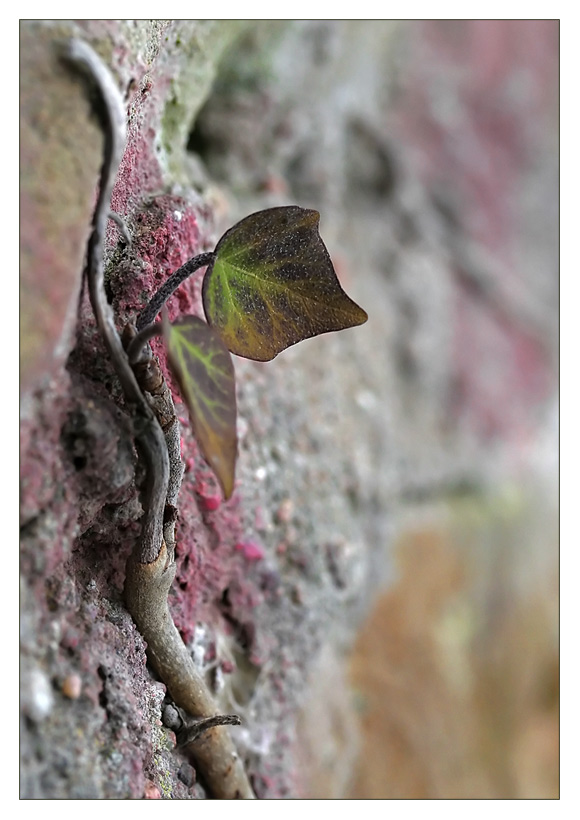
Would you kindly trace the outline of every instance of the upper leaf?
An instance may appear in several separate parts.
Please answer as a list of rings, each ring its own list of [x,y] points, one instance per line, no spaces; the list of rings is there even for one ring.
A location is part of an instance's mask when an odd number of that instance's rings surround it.
[[[217,244],[213,263],[208,267],[203,283],[202,295],[205,313],[209,323],[217,328],[230,351],[241,356],[260,361],[269,361],[287,347],[305,339],[322,333],[339,330],[364,323],[369,317],[341,288],[327,250],[318,232],[320,213],[295,206],[285,206],[257,212],[245,218],[226,232]]]
[[[233,493],[237,446],[235,377],[232,359],[219,334],[198,317],[188,316],[171,325],[165,315],[163,321],[163,334],[166,341],[170,365],[179,384],[184,401],[188,407],[193,430],[203,455],[216,474],[226,499]]]

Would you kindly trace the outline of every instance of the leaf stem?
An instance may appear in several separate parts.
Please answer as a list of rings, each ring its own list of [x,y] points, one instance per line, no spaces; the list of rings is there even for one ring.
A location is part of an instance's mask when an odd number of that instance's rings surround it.
[[[206,252],[191,258],[182,266],[175,271],[170,276],[154,295],[147,305],[143,309],[137,317],[136,326],[138,331],[142,330],[148,325],[152,323],[167,300],[184,281],[197,270],[210,264],[215,258],[215,252]]]

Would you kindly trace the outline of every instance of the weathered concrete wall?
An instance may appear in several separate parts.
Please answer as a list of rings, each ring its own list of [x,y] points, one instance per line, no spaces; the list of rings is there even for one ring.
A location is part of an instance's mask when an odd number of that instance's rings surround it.
[[[309,790],[298,768],[297,712],[327,674],[330,686],[345,673],[342,657],[377,594],[393,581],[393,543],[419,502],[463,492],[479,497],[531,470],[550,471],[536,455],[555,414],[557,333],[557,29],[554,23],[424,23],[305,21],[291,24],[206,21],[47,21],[22,24],[22,390],[21,459],[22,633],[22,795],[28,797],[201,797],[205,793],[160,720],[164,689],[146,669],[144,645],[122,603],[124,564],[138,534],[140,473],[127,413],[81,286],[81,271],[103,143],[82,86],[55,57],[54,42],[72,32],[87,39],[109,64],[127,100],[128,142],[112,203],[128,224],[134,243],[127,249],[113,224],[109,232],[108,287],[121,327],[165,277],[193,254],[209,249],[232,222],[259,208],[292,203],[321,210],[321,231],[346,291],[370,313],[366,326],[300,343],[266,365],[236,359],[241,449],[233,500],[218,506],[215,481],[184,424],[182,446],[187,472],[180,499],[178,574],[172,606],[176,624],[215,686],[222,707],[242,714],[244,727],[233,730],[260,797],[292,797]],[[170,301],[170,315],[201,310],[196,277]]]

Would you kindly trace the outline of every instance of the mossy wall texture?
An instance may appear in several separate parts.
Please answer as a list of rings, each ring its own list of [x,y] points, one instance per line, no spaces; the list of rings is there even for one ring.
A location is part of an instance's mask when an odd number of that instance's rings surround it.
[[[214,477],[199,455],[176,389],[186,475],[180,497],[175,590],[170,601],[176,625],[210,680],[224,711],[241,714],[244,726],[232,730],[259,797],[284,798],[313,793],[303,761],[335,760],[340,777],[323,796],[340,796],[354,770],[356,725],[343,660],[375,598],[394,584],[393,544],[426,509],[462,494],[479,500],[507,486],[526,500],[528,483],[549,489],[532,496],[546,507],[545,525],[551,534],[557,380],[557,27],[554,22],[226,21],[151,21],[42,21],[21,23],[21,658],[21,796],[28,798],[200,798],[206,792],[161,719],[165,690],[146,667],[145,645],[123,605],[124,566],[139,532],[141,468],[133,444],[130,417],[89,308],[81,277],[104,142],[85,85],[58,58],[58,43],[71,34],[86,39],[110,66],[127,103],[128,141],[111,204],[132,233],[129,248],[112,222],[108,234],[107,289],[121,328],[168,275],[193,255],[212,248],[225,229],[252,210],[294,203],[321,211],[321,231],[346,291],[370,314],[365,326],[303,342],[266,365],[236,359],[240,452],[234,498],[223,504]],[[194,276],[169,302],[169,314],[201,313],[200,283]],[[349,727],[341,743],[331,730],[332,689],[346,692],[339,711]],[[320,746],[298,728],[319,693]],[[513,538],[510,584],[527,543]],[[555,570],[555,541],[548,536],[546,565]]]

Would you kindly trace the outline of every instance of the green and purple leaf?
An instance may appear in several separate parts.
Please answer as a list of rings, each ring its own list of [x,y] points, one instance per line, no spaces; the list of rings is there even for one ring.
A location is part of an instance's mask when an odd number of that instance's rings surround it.
[[[237,449],[235,378],[232,359],[218,333],[198,317],[188,316],[172,324],[163,316],[163,334],[166,341],[170,366],[179,384],[183,398],[188,408],[192,427],[204,458],[215,472],[227,500],[233,492]]]
[[[340,285],[327,250],[318,232],[320,213],[295,206],[286,206],[261,211],[247,217],[226,232],[216,246],[214,262],[208,267],[203,283],[202,296],[205,313],[209,324],[217,329],[229,350],[237,355],[260,361],[269,361],[287,347],[310,337],[363,324],[368,318],[366,312],[348,297]]]

